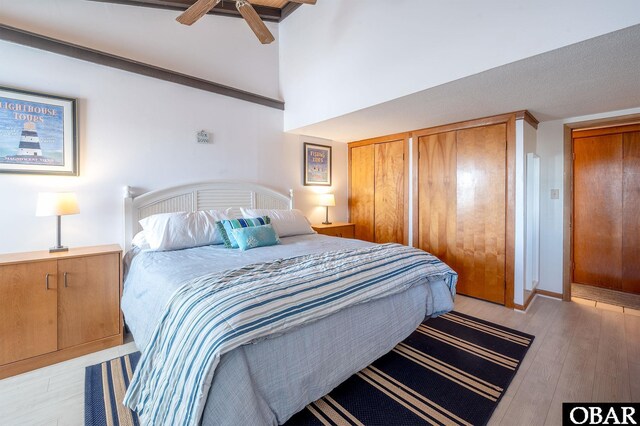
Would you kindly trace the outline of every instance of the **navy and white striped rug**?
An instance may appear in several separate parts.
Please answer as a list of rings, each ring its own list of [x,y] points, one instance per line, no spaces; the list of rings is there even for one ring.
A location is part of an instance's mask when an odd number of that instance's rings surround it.
[[[460,313],[452,312],[437,318],[428,320],[389,353],[354,375],[323,398],[311,404],[288,421],[286,425],[409,425],[430,424],[459,425],[486,425],[535,337],[530,335]],[[121,404],[130,379],[139,359],[139,352],[86,368],[85,388],[85,426],[128,425],[139,425],[136,415]]]

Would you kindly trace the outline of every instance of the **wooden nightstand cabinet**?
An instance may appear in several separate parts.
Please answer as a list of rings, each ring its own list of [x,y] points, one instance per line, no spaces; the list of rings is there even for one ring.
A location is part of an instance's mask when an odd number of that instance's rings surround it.
[[[342,223],[336,222],[328,225],[322,224],[311,225],[313,229],[320,234],[331,236],[346,238],[354,238],[355,234],[355,224],[351,223]]]
[[[0,349],[0,379],[123,343],[122,317],[120,310],[121,282],[121,249],[117,244],[71,249],[67,252],[51,253],[45,251],[0,255]]]

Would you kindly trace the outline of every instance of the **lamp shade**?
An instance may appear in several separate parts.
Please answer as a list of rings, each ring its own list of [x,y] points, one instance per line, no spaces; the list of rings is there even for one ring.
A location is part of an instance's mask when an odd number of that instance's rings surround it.
[[[335,206],[335,198],[334,194],[320,194],[319,197],[319,205],[322,206]]]
[[[76,194],[72,192],[64,192],[58,193],[49,192],[45,193],[39,193],[36,212],[36,216],[53,216],[70,215],[79,213],[79,209]]]

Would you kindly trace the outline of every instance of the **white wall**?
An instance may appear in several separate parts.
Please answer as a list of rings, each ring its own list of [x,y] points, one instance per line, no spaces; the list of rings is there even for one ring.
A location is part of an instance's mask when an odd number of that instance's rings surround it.
[[[536,129],[523,119],[518,119],[515,124],[516,129],[515,160],[515,221],[514,262],[514,303],[518,305],[523,305],[526,300],[524,299],[526,286],[527,268],[527,264],[526,260],[528,255],[527,236],[526,230],[528,213],[526,202],[526,193],[527,179],[526,160],[527,154],[536,152]]]
[[[540,123],[537,136],[537,152],[541,159],[541,167],[540,234],[540,280],[538,288],[557,293],[562,293],[563,263],[563,199],[565,190],[564,183],[564,125],[567,124],[640,113],[640,107],[637,108],[578,117]],[[560,189],[559,199],[550,199],[551,189]]]
[[[267,46],[261,44],[243,20],[211,15],[207,15],[190,27],[174,21],[180,12],[143,7],[138,7],[81,0],[0,0],[0,23],[147,63],[177,71],[274,98],[279,98],[278,26],[272,22],[266,24],[277,39]]]
[[[524,266],[524,275],[523,290],[532,290],[536,287],[539,280],[539,249],[540,243],[539,222],[540,215],[539,211],[540,199],[540,176],[539,171],[540,159],[537,155],[537,129],[525,122],[524,127],[524,169],[525,174],[524,191],[525,200],[524,229],[525,241]],[[528,161],[531,154],[531,163]]]
[[[417,92],[486,70],[639,23],[640,11],[637,0],[620,0],[613,5],[601,0],[580,0],[523,2],[504,0],[490,0],[481,2],[406,0],[323,0],[312,7],[303,6],[280,24],[281,89],[288,106],[285,115],[285,130],[292,130]]]
[[[315,223],[324,217],[317,205],[313,189],[302,186],[302,140],[300,136],[285,135],[282,130],[283,116],[282,111],[13,44],[0,41],[0,86],[10,87],[77,98],[79,109],[80,177],[68,177],[0,174],[0,253],[44,249],[53,245],[55,238],[55,218],[35,216],[37,193],[41,191],[77,191],[81,213],[63,218],[63,244],[73,246],[123,242],[123,186],[132,185],[137,193],[197,181],[215,179],[238,179],[260,183],[284,192],[294,188],[296,203]],[[106,13],[105,20],[114,24],[139,10],[147,11],[146,20],[165,19],[152,9],[109,6],[78,0],[42,2],[31,1],[11,2],[0,0],[0,22],[16,26],[14,17],[20,15],[21,19],[43,21],[52,34],[66,31],[67,20],[72,28],[79,26],[72,11],[79,6],[78,20],[88,19],[87,32],[79,31],[77,44],[95,34],[89,29],[93,25],[100,27],[96,40],[110,41],[105,24],[91,17],[91,13]],[[215,62],[215,80],[228,83],[240,74],[244,89],[255,88],[266,94],[277,92],[277,79],[268,77],[277,69],[277,49],[268,54],[245,47],[241,40],[236,46],[232,37],[225,42],[235,46],[235,52],[226,54],[224,64],[217,58],[208,64]],[[338,206],[330,212],[336,220],[346,220],[347,148],[342,144],[334,144],[334,172]],[[145,54],[159,57],[167,68],[179,69],[184,58],[177,53],[179,46],[175,49]],[[174,34],[157,28],[154,21],[154,33],[145,40],[149,49],[171,43]],[[196,132],[202,129],[213,133],[213,145],[196,144]],[[112,28],[114,37],[133,28],[132,22]],[[30,17],[36,3],[49,11],[49,17],[37,11]],[[205,46],[223,38],[222,27]],[[225,19],[243,29],[244,21],[235,19]],[[250,66],[255,60],[264,62],[260,67]],[[97,9],[88,14],[85,3]],[[251,32],[247,37],[254,43],[254,36]],[[114,44],[125,50],[132,47]],[[232,31],[229,36],[243,37]]]
[[[325,219],[325,207],[318,206],[318,194],[325,193],[335,193],[336,207],[329,207],[329,221],[334,222],[346,222],[348,218],[348,145],[343,143],[313,137],[285,134],[285,149],[283,161],[286,167],[287,181],[295,183],[297,189],[295,193],[295,207],[302,209],[309,220],[314,224],[322,223]],[[308,142],[332,146],[332,186],[328,187],[322,186],[303,186],[303,142]]]

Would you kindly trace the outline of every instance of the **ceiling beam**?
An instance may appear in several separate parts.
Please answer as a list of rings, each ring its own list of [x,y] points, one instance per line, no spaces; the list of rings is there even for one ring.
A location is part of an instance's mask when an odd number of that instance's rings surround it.
[[[292,2],[291,1],[285,5],[281,10],[281,14],[280,21],[284,20],[287,17],[302,5],[302,3],[298,3]]]
[[[13,27],[0,24],[0,40],[22,45],[81,60],[145,76],[210,92],[273,108],[284,110],[284,101],[278,100],[200,78],[159,67],[143,63],[97,50],[30,32]]]
[[[196,0],[89,0],[96,2],[109,3],[133,6],[145,7],[169,10],[184,11],[193,4]],[[236,8],[234,1],[222,1],[212,9],[208,14],[235,17],[241,18],[242,17]],[[279,22],[283,18],[281,9],[257,5],[252,5],[258,14],[264,21],[273,22]]]

